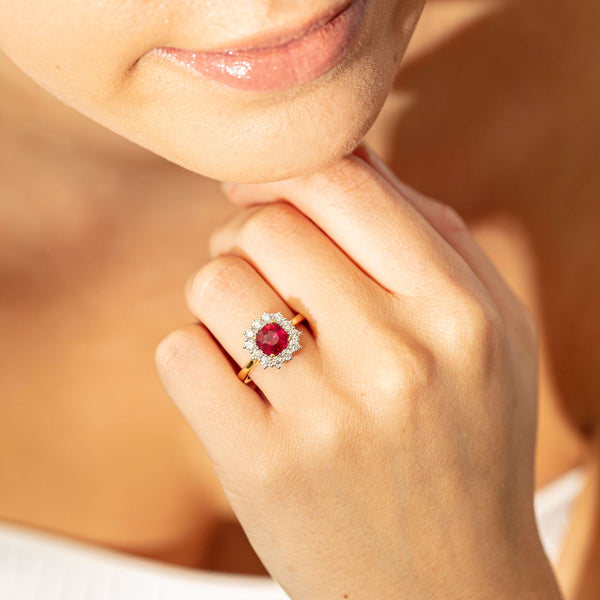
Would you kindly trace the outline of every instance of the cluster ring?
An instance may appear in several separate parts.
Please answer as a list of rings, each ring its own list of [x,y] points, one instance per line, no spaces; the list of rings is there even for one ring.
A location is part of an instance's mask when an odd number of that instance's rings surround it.
[[[302,333],[295,326],[305,320],[304,315],[298,314],[291,320],[286,319],[281,312],[273,313],[264,312],[261,317],[253,321],[250,327],[244,333],[245,339],[244,348],[250,352],[252,359],[238,372],[238,378],[245,383],[251,382],[250,372],[257,364],[261,364],[263,368],[272,367],[280,368],[286,362],[291,360],[294,353],[301,348],[299,337]]]

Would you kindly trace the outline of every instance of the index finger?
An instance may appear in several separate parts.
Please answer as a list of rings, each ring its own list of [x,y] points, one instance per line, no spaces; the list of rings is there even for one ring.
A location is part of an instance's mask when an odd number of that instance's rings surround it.
[[[423,194],[399,180],[385,162],[370,149],[362,143],[354,152],[375,169],[395,189],[415,207],[428,221],[452,248],[465,260],[471,269],[483,283],[494,299],[501,312],[505,314],[511,311],[519,300],[488,257],[472,236],[465,223],[456,211],[447,205]]]
[[[357,156],[349,154],[324,170],[308,176],[264,184],[246,184],[235,186],[227,192],[234,202],[245,204],[259,203],[282,199],[292,203],[324,231],[374,280],[393,293],[404,296],[426,296],[446,294],[449,284],[473,287],[473,274],[465,261],[453,250],[422,213],[369,164]]]

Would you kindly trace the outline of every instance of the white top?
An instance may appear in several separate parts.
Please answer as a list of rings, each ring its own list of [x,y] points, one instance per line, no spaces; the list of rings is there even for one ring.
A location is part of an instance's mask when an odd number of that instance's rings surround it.
[[[290,600],[283,590],[269,577],[220,574],[173,566],[104,549],[88,544],[26,528],[0,522],[0,599],[5,600],[278,600]],[[576,468],[538,492],[535,499],[536,516],[543,545],[551,561],[556,562],[566,533],[573,505],[584,484],[583,469]]]
[[[263,576],[246,576],[215,573],[168,565],[148,559],[139,558],[31,529],[0,523],[0,600],[9,600],[290,600],[286,593],[270,578]]]
[[[559,558],[569,526],[573,509],[576,501],[582,491],[586,481],[584,467],[576,467],[538,491],[534,499],[534,507],[539,534],[547,556],[552,563],[556,564]]]

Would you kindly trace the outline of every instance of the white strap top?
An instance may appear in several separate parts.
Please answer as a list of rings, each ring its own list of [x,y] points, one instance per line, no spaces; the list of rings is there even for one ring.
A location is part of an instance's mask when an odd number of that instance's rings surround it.
[[[220,574],[167,565],[153,560],[139,558],[18,526],[0,523],[0,599],[6,600],[289,600],[289,596],[269,577]]]
[[[253,600],[286,600],[289,596],[269,577],[220,574],[167,565],[154,561],[131,556],[23,527],[0,523],[0,599],[5,600]],[[563,476],[537,493],[534,505],[542,542],[551,561],[556,562],[566,533],[573,505],[584,484],[583,469],[577,468]]]
[[[574,505],[582,491],[586,480],[585,472],[583,467],[576,467],[548,485],[538,491],[535,496],[534,503],[535,515],[542,544],[548,557],[553,564],[557,564],[569,526]]]

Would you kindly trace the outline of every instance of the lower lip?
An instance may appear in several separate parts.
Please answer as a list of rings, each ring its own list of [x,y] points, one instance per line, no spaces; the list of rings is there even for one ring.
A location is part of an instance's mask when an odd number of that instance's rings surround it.
[[[203,52],[174,48],[160,48],[155,51],[172,61],[198,72],[210,79],[231,88],[243,91],[264,92],[277,92],[310,82],[329,71],[338,64],[347,53],[360,32],[366,13],[367,0],[353,0],[348,7],[323,25],[310,29],[304,35],[280,46],[211,52]]]

